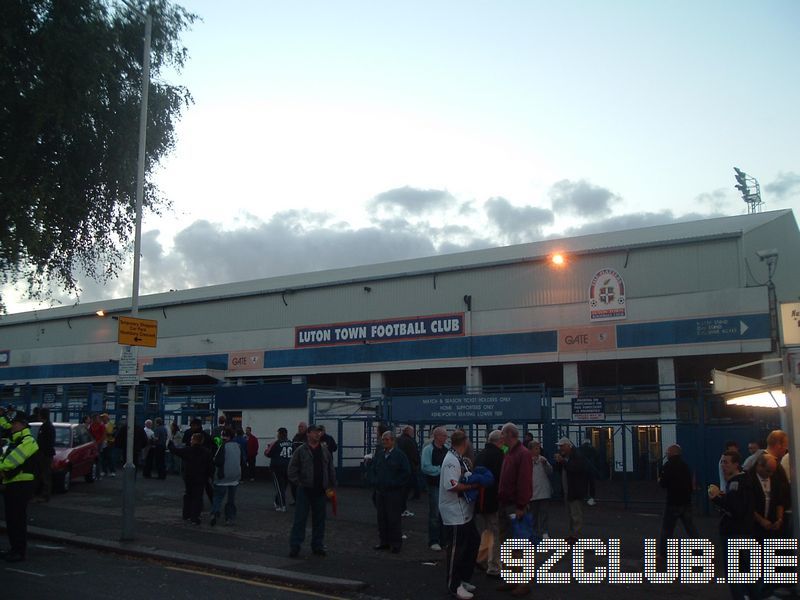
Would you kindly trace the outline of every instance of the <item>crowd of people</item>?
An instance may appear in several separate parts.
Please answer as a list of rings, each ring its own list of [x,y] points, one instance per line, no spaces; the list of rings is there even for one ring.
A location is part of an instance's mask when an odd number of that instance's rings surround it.
[[[524,536],[533,541],[547,538],[551,499],[557,489],[562,497],[567,522],[566,541],[573,545],[582,535],[585,505],[596,504],[592,470],[584,454],[566,437],[559,439],[550,459],[539,441],[522,435],[516,424],[509,423],[489,432],[483,448],[476,452],[464,430],[435,427],[421,449],[412,425],[397,429],[379,424],[376,451],[364,457],[365,480],[372,489],[377,528],[375,550],[401,553],[404,543],[403,518],[415,516],[408,503],[427,492],[427,545],[432,552],[445,552],[447,590],[456,598],[468,600],[476,594],[475,571],[480,569],[495,588],[518,598],[532,593],[531,583],[508,583],[501,580],[501,546],[506,540],[520,536],[526,522],[530,526]],[[158,418],[134,429],[134,464],[145,477],[163,479],[168,475],[168,457],[184,480],[182,519],[197,525],[202,524],[204,497],[210,502],[209,525],[236,523],[236,494],[239,483],[255,479],[259,442],[251,428],[235,428],[221,415],[213,428],[204,431],[201,419],[194,419],[185,431]],[[744,460],[734,442],[727,443],[719,461],[719,483],[708,485],[707,496],[720,515],[719,531],[723,546],[728,539],[791,537],[791,478],[788,435],[779,429],[769,434],[764,445],[752,441],[748,446],[749,456]],[[305,539],[306,523],[311,515],[311,553],[326,556],[325,523],[329,504],[336,510],[336,473],[333,456],[339,447],[322,425],[300,422],[291,440],[287,428],[279,427],[274,440],[263,449],[274,485],[273,508],[280,513],[295,505],[289,536],[289,557],[299,557]],[[26,506],[36,490],[43,502],[52,494],[47,480],[56,437],[47,408],[41,408],[32,418],[40,422],[36,439],[31,435],[27,417],[16,411],[0,411],[0,434],[11,442],[0,460],[10,549],[1,555],[7,561],[25,560]],[[700,537],[692,515],[697,481],[676,443],[668,447],[657,480],[667,494],[656,553],[662,561],[675,552],[675,527],[680,520],[686,537]],[[99,447],[98,474],[111,477],[125,460],[127,429],[123,421],[117,429],[105,413],[87,417],[82,423]],[[774,600],[787,590],[765,584],[730,584],[733,599]]]
[[[377,551],[401,552],[403,541],[402,518],[415,515],[407,507],[408,498],[419,498],[423,480],[428,499],[427,538],[429,549],[435,552],[446,551],[448,591],[456,598],[468,600],[474,596],[476,586],[472,580],[476,568],[484,571],[487,578],[496,580],[496,588],[519,598],[531,592],[530,584],[501,583],[500,549],[503,542],[517,535],[515,524],[524,521],[530,514],[530,540],[548,537],[548,507],[552,492],[551,478],[556,477],[563,492],[569,520],[569,541],[574,542],[580,534],[583,522],[582,504],[589,499],[591,474],[585,461],[569,439],[560,439],[552,464],[543,454],[540,440],[521,439],[519,427],[510,422],[501,428],[490,432],[483,449],[476,453],[466,433],[458,428],[449,435],[446,427],[435,427],[431,432],[430,441],[419,450],[412,425],[404,426],[398,438],[390,428],[378,427],[380,447],[365,457],[366,480],[372,488],[377,522]]]

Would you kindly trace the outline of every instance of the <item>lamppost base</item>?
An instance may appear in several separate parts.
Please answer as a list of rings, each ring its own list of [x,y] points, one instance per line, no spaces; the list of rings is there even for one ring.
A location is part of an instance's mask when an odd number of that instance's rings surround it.
[[[123,468],[122,503],[122,530],[121,541],[130,541],[135,539],[134,533],[135,521],[135,516],[134,512],[135,506],[135,486],[136,468],[132,462],[126,462]]]

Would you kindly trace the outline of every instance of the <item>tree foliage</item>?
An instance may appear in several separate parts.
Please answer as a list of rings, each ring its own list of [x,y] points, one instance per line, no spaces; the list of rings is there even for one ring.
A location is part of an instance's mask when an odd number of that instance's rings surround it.
[[[116,273],[123,263],[134,225],[144,25],[142,17],[125,4],[104,0],[3,0],[0,22],[0,283],[26,283],[30,297],[45,298],[53,285],[72,293],[78,292],[75,270],[101,280]],[[179,36],[197,17],[167,0],[134,0],[130,3],[153,16],[144,207],[157,212],[169,206],[150,179],[155,167],[175,146],[175,124],[192,99],[187,89],[160,80],[163,73],[180,71],[187,57],[187,49],[180,44]]]

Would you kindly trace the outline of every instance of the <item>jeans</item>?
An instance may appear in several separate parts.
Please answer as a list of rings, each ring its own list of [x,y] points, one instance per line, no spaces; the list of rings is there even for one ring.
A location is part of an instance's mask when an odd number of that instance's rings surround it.
[[[287,483],[288,485],[287,468],[285,465],[276,465],[271,467],[275,489],[274,503],[276,507],[285,508],[287,504],[286,497]]]
[[[583,508],[582,504],[583,500],[566,500],[565,503],[568,515],[569,531],[569,536],[574,537],[578,537],[583,525]]]
[[[204,482],[199,483],[195,482],[190,483],[185,481],[185,492],[183,500],[183,509],[182,513],[183,519],[189,519],[198,520],[202,512],[203,504]]]
[[[107,475],[111,473],[115,473],[115,467],[113,459],[113,450],[115,449],[107,445],[107,446],[102,449],[100,454],[101,458],[102,474]]]
[[[429,507],[428,532],[428,545],[438,544],[442,545],[444,543],[443,528],[443,524],[440,515],[438,506],[439,502],[439,485],[427,483]]]
[[[394,548],[400,548],[402,545],[402,535],[401,516],[403,504],[405,500],[406,488],[404,487],[399,489],[383,490],[376,491],[376,504],[379,539],[380,545],[388,545]]]
[[[539,537],[548,532],[548,515],[549,517],[548,509],[549,499],[540,499],[538,500],[532,500],[529,505],[529,509],[532,515],[534,522],[534,531]]]
[[[225,518],[226,522],[231,522],[235,519],[237,512],[235,501],[236,492],[238,485],[214,485],[212,507],[211,511],[213,515],[219,515],[222,502],[225,498],[227,493],[227,500],[225,506]]]
[[[676,522],[680,519],[686,533],[686,537],[693,538],[699,537],[698,532],[693,522],[692,515],[691,504],[685,505],[668,505],[665,506],[662,522],[661,532],[659,540],[659,552],[662,556],[666,556],[666,539],[673,537]]]
[[[324,493],[315,493],[311,489],[298,486],[297,490],[295,511],[293,524],[290,535],[290,549],[300,549],[305,537],[306,524],[309,510],[311,511],[312,525],[311,546],[313,550],[325,550],[324,537],[326,510],[326,497]]]

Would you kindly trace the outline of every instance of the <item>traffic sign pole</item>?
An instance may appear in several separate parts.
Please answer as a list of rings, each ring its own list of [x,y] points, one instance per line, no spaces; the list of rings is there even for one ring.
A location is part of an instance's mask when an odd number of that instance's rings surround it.
[[[131,313],[134,318],[138,315],[142,215],[145,169],[145,150],[147,121],[148,91],[149,87],[152,22],[151,16],[128,4],[128,6],[144,20],[144,37],[141,102],[140,111],[136,199],[136,211],[132,292],[132,308]],[[127,458],[123,471],[123,507],[121,540],[134,540],[135,479],[134,446],[136,386],[131,386],[129,390],[127,415],[128,415],[126,448]]]

